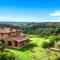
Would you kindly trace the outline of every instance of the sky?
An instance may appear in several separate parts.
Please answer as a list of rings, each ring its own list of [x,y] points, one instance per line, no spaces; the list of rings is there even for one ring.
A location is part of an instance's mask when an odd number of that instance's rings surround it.
[[[0,22],[6,22],[4,21],[9,22],[60,22],[60,0],[0,0]]]

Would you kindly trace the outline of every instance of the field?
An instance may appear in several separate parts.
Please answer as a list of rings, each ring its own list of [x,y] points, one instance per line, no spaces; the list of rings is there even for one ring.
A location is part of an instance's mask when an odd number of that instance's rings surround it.
[[[16,60],[55,60],[56,58],[60,53],[53,51],[51,51],[47,49],[43,49],[41,46],[43,41],[50,41],[47,39],[42,38],[38,37],[31,37],[30,40],[31,45],[30,47],[26,47],[19,49],[7,49],[12,52],[13,52],[16,57]],[[31,50],[30,48],[31,47]]]

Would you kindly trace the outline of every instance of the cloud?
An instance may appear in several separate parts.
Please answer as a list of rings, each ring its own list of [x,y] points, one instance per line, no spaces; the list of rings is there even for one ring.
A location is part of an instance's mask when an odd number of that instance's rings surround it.
[[[0,21],[5,22],[3,21],[14,22],[37,22],[41,21],[41,19],[30,17],[18,16],[0,16]]]
[[[60,17],[60,10],[56,11],[55,11],[49,14],[51,16],[56,16]]]
[[[51,13],[49,13],[49,16],[53,16],[52,17],[51,21],[50,19],[47,21],[52,22],[60,22],[60,10],[57,10]]]
[[[4,21],[9,22],[60,22],[60,17],[57,19],[52,19],[54,20],[50,19],[52,20],[48,19],[43,19],[30,17],[26,17],[16,16],[0,16],[0,22],[6,22]]]
[[[47,22],[60,22],[60,19],[56,19],[58,20],[50,20]]]
[[[4,21],[8,22],[6,21],[11,22],[46,22],[48,20],[43,19],[45,20],[38,18],[34,17],[36,18],[30,17],[18,16],[0,16],[0,21],[2,22],[6,22]]]

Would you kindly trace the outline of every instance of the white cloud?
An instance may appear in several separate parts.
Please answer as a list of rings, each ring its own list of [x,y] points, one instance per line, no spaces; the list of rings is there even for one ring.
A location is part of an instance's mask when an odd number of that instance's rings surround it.
[[[60,22],[60,10],[57,10],[51,13],[49,13],[49,16],[53,16],[52,17],[51,21],[50,19],[47,21],[52,22]]]
[[[6,21],[11,22],[60,22],[60,17],[57,19],[53,20],[47,19],[43,19],[30,17],[23,17],[17,16],[19,17],[15,16],[0,16],[0,21],[4,22],[4,21],[8,22]]]
[[[41,19],[37,19],[37,18],[30,17],[18,16],[0,16],[0,21],[3,21],[1,22],[6,21],[11,22],[9,21],[16,22],[37,22],[41,21]]]
[[[49,14],[51,16],[59,16],[60,18],[60,10],[56,10],[58,11],[55,11]]]
[[[58,20],[50,20],[47,22],[60,22],[60,19],[56,19]]]
[[[28,17],[20,16],[22,17],[18,16],[0,16],[0,21],[4,22],[5,21],[12,22],[10,21],[15,22],[46,22],[48,20],[44,20],[39,18]]]

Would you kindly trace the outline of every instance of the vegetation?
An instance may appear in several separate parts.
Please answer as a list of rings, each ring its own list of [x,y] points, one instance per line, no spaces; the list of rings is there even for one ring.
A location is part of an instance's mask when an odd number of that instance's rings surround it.
[[[23,32],[29,34],[38,35],[42,37],[50,36],[51,34],[51,36],[55,35],[56,36],[60,34],[60,24],[58,23],[29,23],[27,24],[21,24],[20,27]]]
[[[8,51],[6,51],[2,53],[0,51],[0,60],[15,60],[15,57],[13,53]]]
[[[22,48],[10,49],[6,49],[11,52],[15,55],[16,60],[50,60],[48,59],[53,60],[54,60],[58,58],[58,55],[60,58],[60,53],[55,51],[50,50],[45,48],[42,48],[43,41],[44,42],[49,42],[49,39],[45,39],[40,37],[40,38],[35,36],[35,37],[30,38],[31,42],[30,40],[30,44],[27,48],[27,46]],[[31,49],[32,49],[32,50],[31,51]]]
[[[0,51],[3,52],[5,48],[4,46],[5,46],[0,40]]]
[[[54,60],[60,60],[60,57],[58,57]]]
[[[59,47],[60,49],[60,42],[58,45],[58,43],[60,40],[60,23],[49,23],[45,22],[47,23],[33,23],[21,24],[19,25],[19,29],[23,30],[21,31],[27,34],[30,38],[30,42],[28,43],[31,43],[27,46],[22,48],[10,49],[3,49],[1,48],[0,56],[0,60],[60,60],[60,53],[57,51],[58,52],[54,51],[53,51],[49,49],[53,47],[54,49],[56,45],[58,49]],[[0,45],[1,47],[5,47],[4,46],[1,42]],[[8,24],[7,27],[9,26]],[[11,25],[10,27],[12,27]]]
[[[42,47],[44,48],[48,48],[49,47],[49,43],[45,41],[42,43]]]

